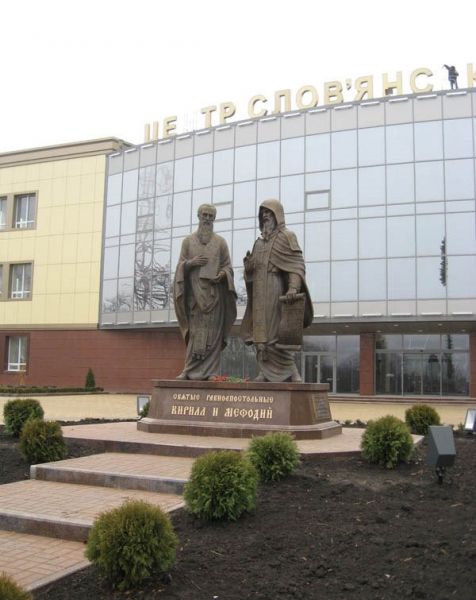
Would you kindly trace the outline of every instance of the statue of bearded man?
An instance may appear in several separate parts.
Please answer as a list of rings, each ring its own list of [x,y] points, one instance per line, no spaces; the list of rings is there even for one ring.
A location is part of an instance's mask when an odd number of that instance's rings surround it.
[[[255,344],[258,365],[260,370],[256,381],[280,382],[290,380],[294,382],[302,381],[294,361],[293,352],[279,344],[279,331],[284,303],[296,303],[298,293],[302,292],[305,296],[304,301],[303,328],[309,326],[313,318],[313,306],[305,280],[305,266],[303,256],[295,234],[286,228],[282,203],[277,200],[266,200],[261,205],[259,211],[259,225],[262,236],[256,240],[252,252],[247,252],[244,262],[248,301],[241,328],[241,336],[247,344]]]
[[[220,236],[213,232],[213,226],[216,215],[216,208],[212,205],[205,204],[198,207],[199,229],[184,239],[174,279],[174,305],[180,328],[187,347],[184,370],[176,379],[207,380],[219,373],[220,354],[226,344],[226,340],[236,317],[236,293],[234,287],[232,266],[226,241]]]

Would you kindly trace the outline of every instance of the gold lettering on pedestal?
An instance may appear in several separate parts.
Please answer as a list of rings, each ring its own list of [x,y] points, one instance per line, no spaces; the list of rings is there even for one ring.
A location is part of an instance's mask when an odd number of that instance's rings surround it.
[[[175,400],[196,401],[200,400],[200,394],[196,393],[195,394],[191,393],[175,393],[172,395],[172,399]]]
[[[263,419],[273,419],[273,408],[261,409],[250,409],[230,408],[226,408],[224,414],[224,418],[247,418],[256,421]]]
[[[251,403],[262,403],[271,404],[275,401],[273,396],[239,395],[228,394],[224,395],[220,394],[207,394],[206,399],[207,402],[220,402]]]
[[[218,407],[213,407],[212,412],[212,417],[218,417]]]
[[[171,415],[194,416],[192,417],[201,416],[206,416],[206,407],[187,406],[179,405],[172,405],[171,410]]]

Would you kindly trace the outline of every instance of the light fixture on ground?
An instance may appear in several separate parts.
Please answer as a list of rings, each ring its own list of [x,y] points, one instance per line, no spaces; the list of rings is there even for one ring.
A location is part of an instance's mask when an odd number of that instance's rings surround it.
[[[449,426],[430,426],[428,436],[428,450],[427,461],[428,465],[434,467],[439,483],[443,484],[443,479],[446,469],[454,464],[456,453],[452,428]]]
[[[149,403],[151,398],[150,395],[141,394],[143,395],[137,395],[137,414],[140,415],[145,406]]]
[[[474,433],[476,430],[476,408],[470,408],[472,409],[468,409],[466,415],[464,425],[464,431],[470,434]]]

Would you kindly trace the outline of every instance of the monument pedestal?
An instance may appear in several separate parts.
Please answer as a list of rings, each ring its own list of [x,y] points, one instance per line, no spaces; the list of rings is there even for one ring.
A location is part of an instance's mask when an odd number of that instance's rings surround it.
[[[341,434],[341,426],[332,420],[327,395],[329,384],[249,382],[236,383],[226,382],[175,380],[155,380],[148,417],[140,420],[137,425],[138,430],[154,433],[164,433],[207,436],[236,437],[248,437],[265,434],[274,431],[285,431],[293,434],[296,439],[321,439]]]

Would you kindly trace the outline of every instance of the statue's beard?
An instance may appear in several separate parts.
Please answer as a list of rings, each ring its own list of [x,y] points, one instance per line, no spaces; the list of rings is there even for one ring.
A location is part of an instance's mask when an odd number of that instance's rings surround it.
[[[200,240],[200,242],[205,244],[209,242],[212,236],[213,232],[213,223],[199,223],[198,230],[198,236]]]
[[[273,219],[269,219],[271,220],[263,221],[261,232],[264,239],[268,239],[275,229],[276,228],[276,224]]]

